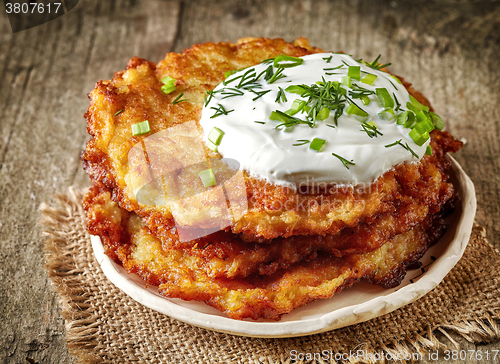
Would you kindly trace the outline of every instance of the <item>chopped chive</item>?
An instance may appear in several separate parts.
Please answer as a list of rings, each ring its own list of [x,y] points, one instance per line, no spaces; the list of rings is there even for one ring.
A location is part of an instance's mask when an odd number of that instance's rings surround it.
[[[377,78],[377,76],[372,74],[368,74],[360,81],[366,84],[371,85],[374,83]]]
[[[138,123],[132,125],[132,130],[133,136],[137,136],[149,133],[150,131],[150,126],[148,120],[145,120],[145,121]]]
[[[393,147],[394,146],[399,145],[408,151],[415,157],[418,159],[419,159],[419,156],[409,147],[407,143],[403,144],[402,141],[402,139],[400,139],[395,142],[387,145],[385,145],[385,148]]]
[[[316,115],[316,120],[322,121],[329,117],[330,113],[330,109],[329,109],[325,107],[323,108],[322,108],[320,112]]]
[[[359,81],[361,79],[360,74],[360,66],[349,66],[348,71],[348,76],[351,77],[351,78]]]
[[[426,150],[425,154],[428,155],[432,155],[432,149],[430,145],[429,144],[426,148]]]
[[[314,138],[311,143],[309,147],[312,150],[319,152],[321,151],[323,147],[326,142],[326,140],[318,138]]]
[[[225,77],[225,79],[226,79],[236,73],[244,69],[245,68],[240,68],[242,69],[231,70],[227,71],[224,73]]]
[[[218,146],[211,142],[212,141],[207,141],[207,147],[213,151],[216,152],[218,152]]]
[[[189,101],[186,99],[181,99],[183,95],[183,93],[179,94],[177,98],[171,103],[174,105],[175,105],[179,103]]]
[[[411,111],[405,111],[401,113],[400,113],[397,118],[397,124],[400,125],[404,126],[406,128],[412,128],[415,123],[415,114]]]
[[[429,114],[431,118],[431,120],[436,129],[441,130],[443,129],[445,125],[443,121],[440,116],[439,116],[433,112],[429,112]]]
[[[327,62],[325,63],[330,63],[332,59],[333,56],[331,54],[330,57],[321,58]]]
[[[347,165],[355,165],[355,164],[352,160],[350,161],[334,153],[331,154],[336,157],[342,162],[345,167],[345,168],[349,169],[349,166]]]
[[[286,76],[282,74],[284,69],[283,67],[279,67],[275,73],[266,81],[270,84],[271,84],[278,80],[279,79],[286,77]]]
[[[398,100],[395,94],[396,93],[393,93],[394,101],[396,102],[396,106],[395,111],[399,111],[401,107],[401,105]]]
[[[379,117],[384,120],[389,121],[390,121],[396,118],[396,116],[392,107],[389,107],[378,113]]]
[[[306,91],[306,90],[303,86],[297,85],[290,85],[292,86],[288,86],[285,90],[286,92],[298,94],[302,96]]]
[[[433,123],[432,122],[430,115],[426,111],[422,110],[416,114],[417,123],[416,126],[418,126],[421,130],[430,132],[431,131],[435,129],[435,127]]]
[[[208,169],[199,172],[199,176],[203,183],[204,187],[208,187],[215,186],[216,182],[215,176],[212,169]]]
[[[398,89],[393,82],[389,79],[388,80],[394,88],[394,89],[398,90]]]
[[[418,146],[422,146],[429,138],[429,133],[426,131],[422,133],[414,127],[410,132],[409,135]]]
[[[393,108],[394,106],[394,101],[390,95],[386,88],[376,88],[375,92],[378,99],[382,107],[387,109],[388,108]]]
[[[391,63],[381,64],[378,61],[381,56],[379,53],[379,56],[371,63],[364,62],[367,66],[374,69],[379,70],[388,66],[392,64]]]
[[[255,123],[264,124],[265,124],[265,122],[259,121],[254,121]]]
[[[341,79],[341,83],[348,87],[351,87],[351,77],[349,76],[343,76]]]
[[[333,128],[337,127],[336,126],[331,124],[324,124],[327,126]]]
[[[399,140],[393,143],[386,145],[385,144],[385,148],[387,148],[392,147],[401,143],[402,139],[399,139]]]
[[[236,88],[231,88],[227,87],[229,88],[224,88],[221,93],[222,95],[226,95],[225,96],[221,98],[223,99],[236,96],[241,96],[245,93],[244,92]]]
[[[173,85],[163,85],[161,86],[161,90],[164,94],[168,94],[174,91],[175,91],[175,86]]]
[[[213,127],[208,136],[208,140],[211,142],[216,145],[220,145],[220,142],[222,138],[225,133],[220,129],[216,127]]]
[[[292,144],[292,146],[300,146],[306,144],[310,142],[309,140],[297,140],[298,143]]]
[[[211,91],[206,91],[206,93],[204,95],[204,106],[206,107],[213,97],[213,96],[215,92],[213,90]],[[207,99],[207,95],[209,96]]]
[[[227,111],[220,103],[218,106],[219,107],[211,107],[211,109],[215,110],[215,113],[209,118],[214,118],[221,115],[226,115],[229,113],[234,111],[234,109],[230,110]]]
[[[248,86],[252,84],[256,81],[256,72],[254,68],[250,68],[252,69],[247,70],[242,76],[239,83],[236,87],[239,88],[243,88]]]
[[[371,101],[368,96],[363,96],[360,98],[364,105],[369,105]]]
[[[272,112],[271,113],[269,117],[270,120],[280,121],[282,123],[278,125],[274,128],[278,129],[282,127],[288,128],[298,124],[306,124],[310,126],[311,128],[314,127],[314,123],[310,121],[306,120],[299,119],[295,117],[289,115],[281,111],[277,110]]]
[[[350,115],[354,116],[355,117],[359,120],[362,121],[366,121],[367,117],[368,119],[369,114],[367,113],[356,105],[357,104],[351,103],[347,108],[345,112]]]
[[[429,112],[429,107],[424,105],[423,105],[411,95],[410,96],[410,102],[406,102],[408,103],[406,105],[408,109],[412,111],[416,114],[420,111],[423,110]]]
[[[167,76],[163,78],[159,81],[162,83],[166,85],[167,84],[171,84],[175,82],[176,80],[173,78],[169,76]]]
[[[122,109],[118,111],[113,115],[116,116],[124,111],[122,110],[124,109]]]
[[[389,77],[390,77],[397,81],[397,83],[401,84],[401,85],[403,84],[401,80],[397,77],[393,75],[389,75]]]
[[[376,137],[379,135],[383,135],[378,129],[376,124],[372,121],[371,121],[368,123],[365,122],[361,124],[362,130],[359,131],[363,131],[371,138]]]
[[[226,79],[237,72],[237,70],[230,70],[228,72],[227,70],[224,74],[225,78]]]
[[[356,84],[352,84],[352,88],[349,90],[349,94],[352,98],[356,99],[357,98],[361,98],[364,96],[368,96],[374,94],[375,92],[371,90],[367,89]]]
[[[260,98],[272,90],[256,91],[252,90],[254,89],[249,90],[257,95],[256,97],[251,100],[254,101]]]
[[[407,149],[415,158],[419,159],[419,156],[411,149],[407,143],[405,143],[405,149]]]
[[[292,104],[291,108],[284,112],[289,115],[293,115],[297,113],[303,109],[306,105],[306,101],[297,99],[296,98]]]
[[[286,99],[285,91],[280,87],[278,87],[279,89],[275,102],[287,102],[287,97]]]
[[[342,64],[336,67],[328,68],[323,68],[324,71],[331,71],[336,70],[345,66]]]
[[[174,91],[175,91],[175,79],[169,76],[167,76],[163,78],[159,81],[164,84],[161,87],[161,91],[166,94],[168,94]]]
[[[273,63],[274,67],[278,68],[279,67],[284,68],[288,68],[295,67],[300,65],[305,61],[301,58],[285,55],[280,55],[275,57]]]

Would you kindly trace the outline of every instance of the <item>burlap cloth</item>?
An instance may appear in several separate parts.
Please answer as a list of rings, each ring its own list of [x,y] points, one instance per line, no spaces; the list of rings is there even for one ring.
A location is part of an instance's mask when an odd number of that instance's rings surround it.
[[[425,354],[429,350],[457,348],[457,344],[449,334],[452,330],[472,342],[490,341],[500,337],[500,253],[486,241],[484,228],[478,226],[474,227],[469,244],[462,259],[437,288],[419,300],[393,312],[366,322],[322,334],[286,339],[264,339],[240,337],[210,331],[183,323],[138,304],[106,279],[93,255],[89,235],[85,229],[85,215],[81,205],[83,192],[70,189],[66,194],[57,196],[50,205],[41,204],[43,230],[47,238],[44,248],[48,272],[59,295],[66,324],[67,343],[71,354],[83,363],[124,363],[129,362],[152,363],[290,363],[295,358],[304,358],[304,363],[323,362],[325,351],[332,353],[345,353],[363,350],[365,356],[344,356],[348,361],[379,362],[382,356],[368,356],[367,353],[382,353],[386,359],[389,354],[416,358],[415,353]],[[320,352],[324,355],[317,361]]]

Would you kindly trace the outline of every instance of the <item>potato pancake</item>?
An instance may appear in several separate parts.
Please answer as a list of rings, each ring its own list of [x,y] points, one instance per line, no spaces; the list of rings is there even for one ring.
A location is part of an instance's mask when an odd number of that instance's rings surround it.
[[[157,174],[175,170],[176,166],[183,166],[217,158],[218,154],[211,151],[204,145],[198,123],[206,92],[224,80],[226,71],[247,67],[279,54],[301,56],[322,51],[311,47],[304,38],[290,44],[279,39],[246,38],[234,43],[207,43],[194,46],[180,54],[170,53],[158,65],[140,58],[132,58],[125,71],[118,72],[111,81],[100,81],[89,95],[91,102],[87,113],[88,131],[92,136],[82,157],[85,169],[94,181],[102,182],[112,191],[114,199],[124,208],[146,218],[149,227],[156,230],[181,226],[218,230],[222,221],[227,223],[233,233],[242,233],[242,240],[262,242],[275,238],[297,235],[336,235],[345,228],[353,228],[379,214],[397,211],[400,200],[406,200],[427,207],[429,211],[439,211],[453,193],[453,186],[447,182],[445,153],[457,151],[462,145],[445,132],[435,130],[431,133],[434,156],[426,156],[418,163],[404,163],[389,171],[365,188],[335,188],[318,192],[309,190],[304,192],[271,183],[244,173],[244,186],[239,193],[245,195],[248,202],[248,209],[238,220],[230,217],[226,208],[212,208],[209,216],[202,213],[207,201],[194,197],[182,205],[172,200],[193,190],[193,186],[200,182],[196,171],[183,170],[169,180],[169,193],[165,193],[165,200],[154,204],[137,202],[136,189],[144,183],[144,164],[143,150],[154,150],[160,143],[162,156],[155,164]],[[163,138],[154,139],[132,135],[132,125],[148,119],[152,136],[163,133]],[[162,93],[160,80],[167,76],[175,77],[176,92],[168,94]],[[401,79],[408,91],[424,105],[429,105],[428,100]],[[172,104],[181,93],[186,101]],[[175,135],[175,140],[169,144],[164,142]],[[182,219],[173,220],[176,212]],[[149,152],[149,159],[157,154]]]
[[[323,50],[311,47],[306,39],[300,38],[292,43],[279,39],[245,38],[233,43],[207,43],[196,45],[180,53],[169,53],[157,64],[134,56],[128,63],[126,70],[115,73],[112,80],[100,81],[89,95],[90,105],[85,115],[90,140],[82,154],[83,165],[93,184],[83,202],[87,215],[89,232],[100,237],[107,255],[129,272],[138,274],[149,284],[158,286],[161,294],[168,297],[203,301],[236,319],[279,319],[283,314],[317,299],[328,298],[362,279],[386,287],[398,286],[408,270],[444,232],[446,227],[443,217],[453,209],[457,196],[448,174],[450,163],[446,154],[460,150],[462,143],[443,130],[419,130],[427,139],[413,142],[421,148],[421,158],[400,141],[379,144],[383,152],[392,147],[411,156],[402,163],[387,163],[389,167],[368,183],[278,184],[240,167],[239,162],[217,153],[217,143],[210,147],[203,128],[202,111],[209,104],[212,91],[236,70],[243,83],[245,69],[280,55],[294,62],[301,62],[299,56],[323,57]],[[387,73],[410,100],[408,109],[414,107],[415,123],[435,122],[429,101],[402,78]],[[366,139],[381,136],[380,126],[353,119],[353,128],[363,127]],[[380,87],[371,93],[374,103],[385,104],[388,97],[399,104],[396,94],[383,98]],[[391,105],[383,110],[390,115],[387,124],[396,125],[396,116]],[[355,163],[337,155],[336,163],[348,169]],[[360,66],[348,66],[348,72],[361,81]],[[303,150],[316,158],[323,144],[315,148]],[[212,117],[234,111],[218,107]],[[397,128],[406,129],[406,119],[397,118]],[[223,133],[220,129],[212,137],[219,141]],[[227,92],[242,93],[236,87]],[[360,109],[357,116],[368,114]],[[266,81],[273,75],[265,73]],[[259,91],[252,90],[260,99]]]
[[[207,260],[204,256],[196,253],[209,248],[199,247],[175,249],[164,249],[161,242],[145,225],[139,216],[121,209],[118,204],[110,199],[110,193],[102,186],[92,186],[92,192],[84,199],[88,217],[88,227],[92,234],[100,235],[106,254],[122,264],[129,273],[136,273],[149,284],[157,286],[161,294],[167,297],[203,301],[235,319],[260,318],[279,320],[282,315],[315,300],[328,298],[362,279],[387,288],[397,286],[405,276],[407,268],[415,264],[430,246],[444,233],[445,223],[438,215],[387,241],[379,248],[364,254],[350,254],[340,257],[320,251],[297,263],[291,264],[285,269],[279,269],[268,275],[258,273],[239,278],[214,277],[212,273],[218,270],[244,269],[251,264],[244,253],[224,260],[216,257]]]

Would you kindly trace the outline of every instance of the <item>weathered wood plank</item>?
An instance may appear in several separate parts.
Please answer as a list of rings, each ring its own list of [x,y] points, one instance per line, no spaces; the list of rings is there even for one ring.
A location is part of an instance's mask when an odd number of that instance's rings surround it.
[[[40,231],[36,227],[38,204],[71,184],[86,185],[89,181],[80,168],[79,154],[87,139],[83,115],[88,105],[86,95],[98,79],[109,79],[115,71],[123,69],[129,58],[136,55],[157,62],[170,50],[180,51],[194,44],[209,41],[231,41],[248,36],[282,37],[289,40],[302,36],[309,38],[312,44],[328,50],[341,50],[369,60],[382,53],[382,60],[392,62],[391,71],[405,77],[427,95],[453,135],[468,139],[467,146],[456,157],[475,182],[478,198],[477,221],[487,228],[488,239],[500,248],[500,179],[499,139],[500,109],[500,84],[497,61],[500,57],[500,5],[494,1],[390,1],[377,0],[339,1],[265,0],[184,1],[181,7],[178,1],[82,1],[74,10],[65,16],[36,28],[12,34],[6,16],[0,16],[0,205],[0,281],[4,284],[0,294],[0,310],[3,333],[0,337],[0,362],[24,363],[28,357],[39,363],[71,363],[64,341],[64,326],[56,299],[43,268]],[[499,349],[499,342],[483,346],[474,345],[455,337],[467,349]]]
[[[137,54],[153,58],[162,58],[164,53],[172,48],[179,14],[179,3],[175,1],[151,1],[147,3],[123,1],[113,2],[87,1],[66,15],[47,24],[15,34],[11,33],[6,17],[0,17],[1,41],[0,73],[3,87],[0,92],[1,119],[0,138],[0,210],[1,262],[0,275],[3,286],[0,295],[3,334],[0,338],[0,363],[25,363],[28,357],[39,363],[72,363],[65,346],[64,325],[56,298],[43,267],[40,230],[35,226],[38,219],[37,205],[74,183],[81,169],[79,155],[87,138],[83,114],[88,106],[87,94],[98,79],[109,79],[113,72],[124,68],[128,59]],[[82,178],[79,184],[88,184],[88,180]],[[160,34],[159,25],[165,33]]]

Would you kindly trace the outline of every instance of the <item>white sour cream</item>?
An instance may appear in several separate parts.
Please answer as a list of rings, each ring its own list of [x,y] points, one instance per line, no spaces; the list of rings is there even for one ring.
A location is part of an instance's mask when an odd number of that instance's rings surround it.
[[[327,53],[304,56],[302,65],[283,69],[284,77],[270,84],[262,77],[256,81],[261,87],[253,90],[260,92],[271,90],[255,100],[259,94],[240,88],[237,96],[226,97],[238,84],[241,78],[226,85],[221,84],[216,87],[213,96],[203,110],[200,123],[203,129],[206,142],[211,131],[215,126],[224,132],[217,151],[224,157],[238,160],[240,167],[256,177],[264,178],[273,183],[285,185],[292,183],[326,183],[349,184],[369,183],[399,163],[417,160],[408,149],[413,151],[421,158],[425,153],[429,140],[419,147],[409,135],[410,130],[396,123],[396,119],[387,122],[378,115],[384,110],[375,94],[368,96],[371,102],[366,106],[360,99],[350,99],[369,115],[366,122],[373,121],[382,135],[371,137],[362,129],[361,122],[345,112],[350,103],[346,102],[343,114],[338,118],[336,128],[332,110],[329,117],[317,123],[313,128],[306,124],[295,125],[291,130],[275,129],[281,122],[269,119],[272,112],[278,110],[284,112],[290,109],[295,99],[307,100],[296,93],[285,92],[287,101],[276,102],[279,90],[292,85],[312,85],[323,80],[341,82],[343,76],[348,76],[348,66],[361,66],[361,80],[369,73],[378,76],[372,85],[352,79],[352,83],[373,91],[377,88],[386,88],[392,98],[396,98],[401,106],[397,114],[405,110],[410,97],[404,86],[388,73],[376,70],[358,62],[348,55]],[[295,147],[299,140],[311,140],[315,138],[327,140],[321,151],[317,152],[309,148],[309,143]],[[228,77],[226,81],[233,79],[253,68],[257,75],[269,67],[269,63],[247,68]],[[346,166],[333,153],[355,164]],[[306,120],[306,114],[298,112],[294,117]],[[213,117],[221,107],[228,113]],[[400,140],[406,148],[398,144],[391,147],[385,147]],[[340,66],[344,66],[334,70],[323,70]]]

